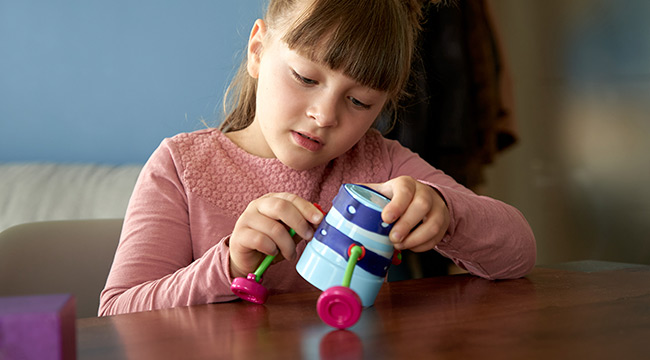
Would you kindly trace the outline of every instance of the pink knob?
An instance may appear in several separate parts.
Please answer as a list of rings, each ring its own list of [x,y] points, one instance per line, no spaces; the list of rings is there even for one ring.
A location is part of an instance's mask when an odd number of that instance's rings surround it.
[[[266,288],[256,281],[256,275],[253,273],[249,273],[246,278],[240,277],[234,279],[231,285],[231,291],[239,297],[244,300],[258,304],[264,304],[266,301],[268,296],[268,292]]]
[[[343,286],[336,286],[328,289],[321,294],[317,303],[317,310],[320,317],[326,324],[339,329],[345,329],[355,324],[359,319],[362,309],[361,300],[354,290]]]

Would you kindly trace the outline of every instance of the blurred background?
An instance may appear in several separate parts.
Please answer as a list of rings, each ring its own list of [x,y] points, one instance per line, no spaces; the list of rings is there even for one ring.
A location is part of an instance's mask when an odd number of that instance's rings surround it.
[[[650,24],[646,20],[650,10],[650,2],[643,0],[605,0],[545,1],[490,0],[514,82],[516,115],[521,140],[511,149],[504,152],[487,171],[486,193],[516,205],[526,215],[538,239],[538,264],[579,259],[595,259],[650,264],[650,125]]]
[[[488,0],[513,82],[518,142],[497,155],[488,168],[481,192],[515,205],[525,214],[537,236],[539,264],[586,259],[593,259],[650,264],[650,141],[650,22],[650,2],[643,0]],[[164,137],[216,124],[220,116],[221,96],[240,59],[252,22],[262,13],[263,3],[258,0],[218,1],[156,1],[0,0],[0,163],[53,163],[121,165],[142,165]]]
[[[214,121],[221,107],[220,99],[239,60],[254,20],[262,14],[263,2],[258,0],[219,1],[207,0],[180,1],[78,0],[0,0],[0,161],[98,162],[108,164],[144,163],[163,138],[204,127],[200,119]]]

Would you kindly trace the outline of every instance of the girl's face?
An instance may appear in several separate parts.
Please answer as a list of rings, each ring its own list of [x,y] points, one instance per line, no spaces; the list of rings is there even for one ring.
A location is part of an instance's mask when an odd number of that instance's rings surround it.
[[[265,37],[266,29],[263,20],[258,20],[253,28],[249,42],[248,61],[249,74],[258,79],[256,115],[252,124],[244,130],[227,134],[232,140],[249,153],[265,158],[277,158],[286,165],[297,170],[305,170],[328,162],[344,153],[356,144],[372,125],[387,101],[388,94],[363,86],[340,72],[301,56],[275,37]]]

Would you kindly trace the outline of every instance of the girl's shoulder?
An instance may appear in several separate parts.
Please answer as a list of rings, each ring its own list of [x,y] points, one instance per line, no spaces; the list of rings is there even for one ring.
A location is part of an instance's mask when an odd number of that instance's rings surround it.
[[[218,129],[209,128],[185,133],[181,133],[169,138],[164,141],[171,154],[177,172],[185,190],[189,195],[200,198],[214,205],[223,212],[232,216],[240,214],[248,203],[262,194],[263,186],[256,178],[256,171],[259,167],[254,158],[235,145]]]
[[[178,157],[182,158],[184,163],[213,161],[215,157],[220,158],[236,158],[246,156],[246,154],[217,128],[207,128],[194,131],[180,133],[164,140],[167,144]]]
[[[183,148],[190,147],[194,148],[201,147],[209,147],[215,143],[222,134],[218,129],[214,128],[207,128],[189,132],[185,132],[177,134],[164,140],[175,145]]]

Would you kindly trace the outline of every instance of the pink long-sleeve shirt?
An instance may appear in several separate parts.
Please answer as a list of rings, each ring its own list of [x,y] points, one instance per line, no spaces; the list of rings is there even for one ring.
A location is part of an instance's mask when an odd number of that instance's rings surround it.
[[[164,140],[145,165],[138,179],[127,210],[120,240],[105,288],[101,293],[99,316],[164,308],[229,301],[236,298],[231,291],[228,239],[238,218],[250,201],[270,192],[291,192],[328,209],[342,183],[379,183],[403,175],[409,175],[436,188],[444,198],[449,208],[450,224],[444,239],[434,248],[474,275],[490,279],[516,278],[523,276],[534,266],[536,255],[535,240],[528,223],[517,209],[500,201],[475,194],[395,141],[384,138],[376,130],[371,130],[347,153],[325,165],[302,171],[293,170],[275,159],[257,157],[242,150],[217,129],[207,129],[189,133],[184,133]],[[296,261],[283,261],[273,265],[264,274],[264,285],[271,293],[308,291],[315,289],[295,271]],[[297,254],[301,254],[308,241],[304,240],[297,245]]]

